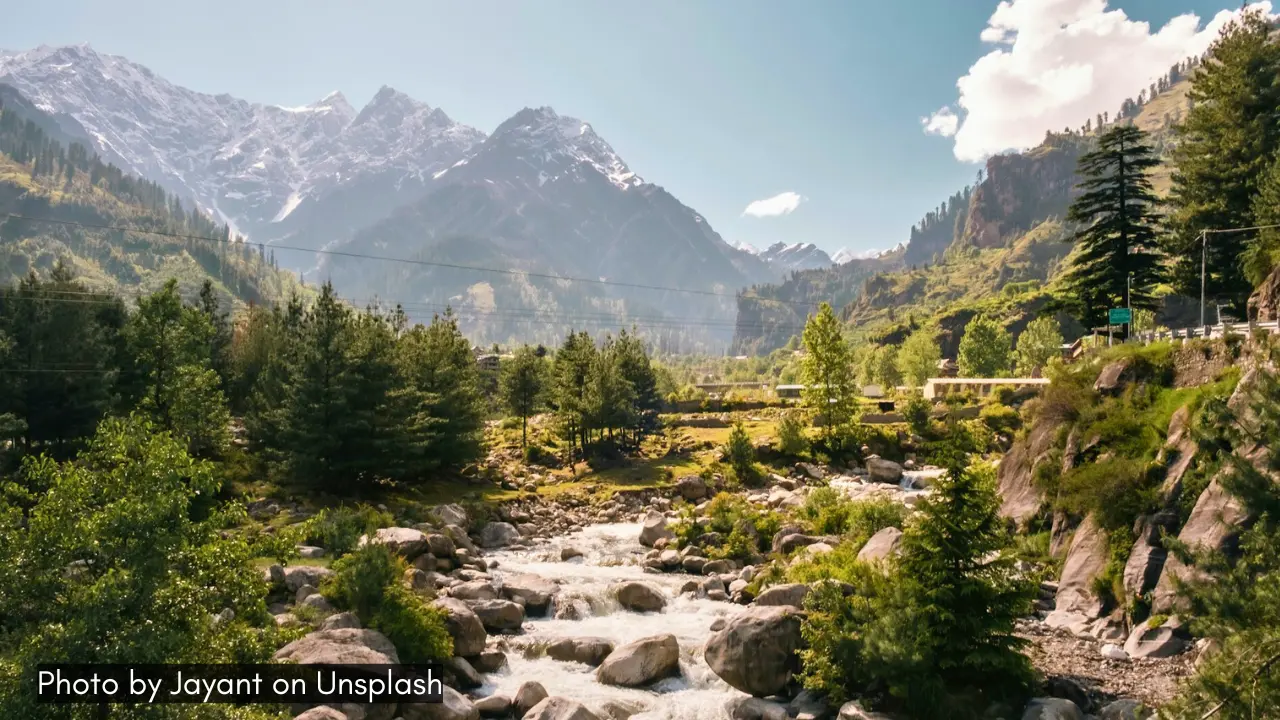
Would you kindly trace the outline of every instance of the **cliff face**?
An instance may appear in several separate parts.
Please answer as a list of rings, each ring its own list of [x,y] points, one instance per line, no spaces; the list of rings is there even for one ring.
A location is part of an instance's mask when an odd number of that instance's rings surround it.
[[[985,178],[972,193],[964,229],[956,241],[959,246],[983,249],[1003,247],[1047,218],[1064,216],[1074,195],[1076,164],[1086,145],[1086,139],[1074,136],[1054,136],[1047,138],[1045,144],[1027,152],[994,156],[987,161]]]

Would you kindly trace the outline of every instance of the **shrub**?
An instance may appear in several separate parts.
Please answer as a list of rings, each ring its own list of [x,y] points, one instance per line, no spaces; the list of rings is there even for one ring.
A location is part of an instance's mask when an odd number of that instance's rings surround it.
[[[554,467],[559,465],[559,458],[555,453],[535,443],[531,443],[525,447],[523,452],[524,462],[531,465],[538,465],[546,467]]]
[[[325,597],[339,607],[355,613],[365,625],[383,633],[396,647],[402,662],[411,663],[437,662],[452,656],[452,640],[447,630],[443,612],[427,603],[402,584],[407,564],[384,545],[371,544],[364,546],[334,563],[332,576],[326,580],[321,590]]]
[[[924,397],[922,393],[912,392],[908,397],[904,410],[905,419],[912,433],[924,437],[930,433],[930,418],[932,410],[932,403]]]
[[[394,524],[394,518],[388,513],[368,505],[361,504],[353,507],[342,506],[322,510],[306,522],[304,532],[307,542],[324,548],[334,557],[341,557],[355,549],[361,536]]]
[[[860,501],[852,501],[836,490],[828,487],[814,489],[806,498],[804,504],[798,509],[798,516],[814,533],[848,535],[855,539],[859,546],[881,529],[891,526],[901,528],[906,516],[906,508],[898,502],[883,498]]]
[[[749,474],[755,461],[755,450],[743,424],[739,422],[734,425],[729,437],[726,449],[726,458],[733,469],[740,477]]]
[[[809,450],[809,443],[804,431],[804,424],[796,413],[785,413],[780,420],[778,428],[778,438],[779,450],[784,456],[797,457],[804,455]]]
[[[983,407],[980,413],[980,418],[985,425],[994,432],[1010,434],[1018,429],[1021,425],[1021,419],[1017,410],[1002,404],[992,404]]]
[[[1070,513],[1082,516],[1093,513],[1102,529],[1115,530],[1131,526],[1135,517],[1156,509],[1158,502],[1158,485],[1151,476],[1160,474],[1154,471],[1149,472],[1145,463],[1127,458],[1112,458],[1101,462],[1089,463],[1078,466],[1062,476],[1059,483],[1059,507]]]

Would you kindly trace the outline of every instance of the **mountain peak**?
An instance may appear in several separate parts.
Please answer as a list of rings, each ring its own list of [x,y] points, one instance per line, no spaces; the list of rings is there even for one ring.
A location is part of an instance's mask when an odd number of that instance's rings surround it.
[[[605,176],[611,183],[624,190],[645,183],[625,163],[609,144],[595,132],[591,125],[577,118],[561,115],[548,105],[536,108],[526,107],[501,124],[494,132],[490,139],[491,144],[503,146],[515,151],[535,165],[556,164],[556,159],[567,160],[571,166],[587,166]],[[544,167],[544,173],[557,178],[561,173]]]

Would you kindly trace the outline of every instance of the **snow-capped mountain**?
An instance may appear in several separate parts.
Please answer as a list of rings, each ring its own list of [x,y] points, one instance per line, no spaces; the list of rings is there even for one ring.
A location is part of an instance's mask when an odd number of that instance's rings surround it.
[[[89,135],[99,153],[129,171],[150,178],[178,194],[193,199],[214,216],[256,240],[273,240],[315,222],[326,197],[351,193],[364,184],[377,184],[375,194],[388,211],[396,205],[395,191],[404,188],[407,202],[430,175],[450,166],[485,138],[483,133],[455,122],[442,112],[385,87],[358,113],[339,92],[299,108],[254,104],[225,94],[211,95],[183,88],[124,58],[100,53],[85,44],[0,54],[0,81],[10,84],[48,113],[72,117]]]
[[[833,263],[832,258],[827,253],[811,243],[802,243],[788,244],[778,241],[759,254],[762,259],[774,266],[788,270],[798,270],[828,267]]]

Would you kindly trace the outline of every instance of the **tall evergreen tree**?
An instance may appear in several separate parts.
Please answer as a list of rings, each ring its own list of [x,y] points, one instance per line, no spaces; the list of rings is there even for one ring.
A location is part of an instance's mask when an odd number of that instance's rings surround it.
[[[1077,248],[1065,277],[1066,286],[1088,326],[1100,322],[1108,307],[1155,308],[1158,304],[1153,294],[1154,287],[1161,281],[1162,270],[1155,227],[1159,220],[1155,210],[1157,200],[1148,173],[1159,163],[1147,141],[1148,135],[1136,126],[1121,124],[1112,127],[1101,136],[1097,148],[1081,157],[1078,164],[1082,193],[1071,205],[1067,218],[1083,225],[1073,238]]]
[[[222,307],[211,280],[205,279],[199,292],[197,307],[204,315],[211,329],[208,352],[211,367],[217,374],[225,390],[229,384],[231,367],[230,348],[232,337],[232,330],[229,315]]]
[[[428,326],[416,326],[405,333],[400,342],[405,376],[413,389],[422,394],[428,415],[441,421],[435,426],[434,440],[430,442],[426,453],[441,466],[456,468],[475,461],[483,454],[483,437],[485,402],[481,389],[480,373],[469,343],[459,329],[456,316],[450,310],[436,316]]]
[[[503,402],[507,410],[521,419],[521,448],[527,447],[527,422],[529,417],[538,411],[544,398],[546,371],[544,359],[538,355],[535,349],[526,345],[518,350],[511,361],[503,368],[501,387]]]
[[[1242,266],[1242,255],[1257,236],[1253,233],[1226,233],[1207,236],[1207,244],[1202,246],[1202,231],[1242,228],[1258,225],[1254,204],[1264,176],[1280,148],[1280,84],[1275,80],[1280,71],[1280,45],[1270,41],[1271,24],[1259,9],[1251,9],[1224,27],[1208,53],[1210,61],[1203,63],[1193,77],[1189,98],[1192,106],[1177,130],[1178,142],[1174,150],[1175,171],[1171,196],[1169,256],[1175,259],[1175,286],[1187,295],[1200,296],[1202,247],[1207,258],[1206,294],[1242,314],[1251,286]]]
[[[584,450],[588,442],[588,412],[587,389],[592,367],[597,350],[589,334],[582,331],[569,333],[555,355],[553,367],[554,381],[552,394],[563,433],[569,441],[568,449],[572,459],[575,445]]]

